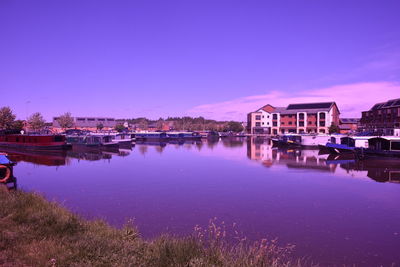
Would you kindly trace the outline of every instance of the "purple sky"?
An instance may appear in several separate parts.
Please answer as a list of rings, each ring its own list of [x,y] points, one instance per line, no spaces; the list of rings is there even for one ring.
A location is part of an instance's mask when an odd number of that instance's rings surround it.
[[[360,116],[361,109],[369,108],[375,102],[400,96],[400,1],[365,1],[316,1],[190,0],[178,1],[160,0],[124,1],[48,0],[0,0],[0,106],[10,106],[21,120],[37,110],[48,119],[68,111],[77,116],[148,117],[152,118],[187,115],[202,115],[209,118],[245,120],[245,114],[264,104],[286,105],[294,101],[315,101],[336,100],[344,116]]]

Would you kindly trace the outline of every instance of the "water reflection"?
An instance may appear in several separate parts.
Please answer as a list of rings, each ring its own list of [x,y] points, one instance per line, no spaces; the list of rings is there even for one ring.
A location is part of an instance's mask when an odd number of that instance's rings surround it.
[[[395,159],[394,160],[388,159],[382,160],[378,160],[369,159],[365,160],[355,161],[339,165],[345,170],[348,171],[352,171],[367,172],[367,176],[372,179],[378,182],[383,182],[400,183],[400,161]]]
[[[281,149],[272,147],[271,141],[259,138],[252,138],[247,141],[247,157],[253,160],[260,161],[262,165],[269,168],[274,165],[284,165],[288,168],[306,169],[311,170],[320,171],[335,172],[337,165],[327,159],[328,155],[319,155],[318,150],[310,150],[288,149]]]
[[[353,156],[349,155],[330,155],[321,153],[317,150],[285,149],[273,147],[270,139],[258,137],[253,138],[237,137],[226,137],[219,139],[209,139],[201,141],[181,141],[158,142],[146,141],[137,143],[137,149],[140,154],[144,155],[148,153],[150,147],[153,147],[157,153],[162,154],[167,146],[189,150],[195,149],[197,151],[201,152],[205,145],[210,151],[220,144],[226,148],[241,148],[246,146],[247,150],[247,158],[251,160],[260,162],[265,167],[270,168],[274,166],[284,166],[289,169],[300,169],[314,171],[327,172],[354,177],[359,177],[370,178],[378,182],[385,182],[400,183],[400,160],[392,159],[376,160],[372,159],[362,160],[355,160]],[[12,161],[19,162],[26,162],[38,165],[51,166],[60,166],[69,165],[72,159],[88,161],[110,160],[114,157],[128,157],[133,151],[134,146],[117,149],[109,149],[87,148],[78,146],[68,151],[22,151],[2,148],[0,152],[7,153]]]
[[[67,151],[27,151],[1,148],[0,152],[6,153],[11,161],[18,162],[25,162],[32,163],[37,165],[54,166],[62,166],[67,164]]]
[[[400,183],[400,160],[396,159],[377,159],[357,160],[351,155],[332,155],[322,154],[317,150],[285,149],[281,149],[273,147],[269,140],[258,138],[252,138],[247,140],[247,155],[249,159],[258,161],[264,166],[269,168],[275,165],[284,165],[288,168],[304,169],[316,171],[325,171],[335,173],[339,175],[348,175],[352,177],[367,177],[379,182],[387,182]]]

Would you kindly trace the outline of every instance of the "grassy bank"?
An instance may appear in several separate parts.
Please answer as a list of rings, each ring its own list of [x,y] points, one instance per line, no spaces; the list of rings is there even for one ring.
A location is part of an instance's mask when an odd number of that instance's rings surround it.
[[[116,229],[101,221],[87,221],[71,213],[57,204],[49,202],[37,194],[21,192],[9,192],[4,188],[0,187],[0,266],[7,266],[301,266],[298,260],[293,261],[289,260],[290,248],[280,248],[273,242],[268,242],[264,240],[259,243],[248,245],[241,241],[234,245],[228,245],[224,238],[225,234],[221,228],[212,224],[206,230],[198,228],[192,236],[181,238],[162,236],[153,240],[143,240],[134,226],[128,225],[121,229]]]

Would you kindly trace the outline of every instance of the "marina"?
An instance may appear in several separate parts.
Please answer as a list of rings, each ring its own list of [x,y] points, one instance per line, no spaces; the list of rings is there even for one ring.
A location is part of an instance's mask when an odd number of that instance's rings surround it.
[[[49,199],[55,200],[88,219],[101,218],[119,228],[129,219],[133,217],[143,237],[150,238],[166,233],[177,235],[186,235],[191,233],[195,225],[206,226],[210,218],[217,217],[219,221],[229,225],[236,224],[241,232],[250,240],[278,238],[280,244],[292,243],[296,245],[295,255],[308,257],[321,264],[354,264],[366,266],[387,265],[398,260],[397,247],[400,243],[398,238],[400,214],[397,204],[400,200],[399,160],[359,159],[345,155],[320,154],[318,149],[309,149],[288,147],[284,148],[274,147],[270,138],[226,137],[216,141],[205,139],[201,141],[192,140],[180,143],[172,141],[139,141],[130,149],[119,148],[111,151],[99,148],[75,147],[63,153],[4,151],[15,164],[14,169],[15,182],[9,184],[10,188],[42,193]]]

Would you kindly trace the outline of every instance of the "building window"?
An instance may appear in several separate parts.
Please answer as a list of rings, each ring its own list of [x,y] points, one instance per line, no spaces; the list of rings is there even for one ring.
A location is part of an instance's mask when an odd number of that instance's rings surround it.
[[[288,124],[291,125],[294,123],[291,121],[289,121]]]
[[[312,121],[309,121],[308,124],[311,125],[313,124]]]
[[[270,117],[268,114],[267,116],[268,120]],[[399,108],[399,110],[400,110],[400,109]]]
[[[261,115],[256,115],[255,118],[257,120],[261,120]]]
[[[304,126],[304,121],[299,121],[299,126],[302,127]]]
[[[96,119],[99,121],[105,121],[105,119]]]
[[[273,122],[273,126],[277,127],[275,126],[277,126],[277,122]]]
[[[95,119],[93,118],[89,118],[86,120],[91,121],[95,121]]]
[[[304,120],[304,113],[300,113],[299,115],[299,119],[302,120]]]
[[[281,125],[285,125],[285,122],[281,122]]]
[[[256,127],[260,127],[261,126],[260,122],[256,122],[255,125]]]
[[[77,118],[77,121],[85,121],[85,118]]]
[[[273,120],[277,120],[278,117],[277,114],[273,114]]]
[[[269,122],[267,122],[267,125],[269,125]]]
[[[114,119],[107,119],[107,121],[114,121]]]
[[[264,125],[264,122],[262,122],[262,125]]]
[[[264,118],[264,115],[261,117]]]
[[[325,113],[320,113],[319,116],[320,119],[325,119]]]
[[[320,124],[321,127],[325,127],[325,121],[321,121]]]

